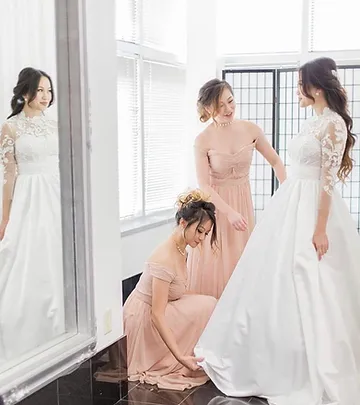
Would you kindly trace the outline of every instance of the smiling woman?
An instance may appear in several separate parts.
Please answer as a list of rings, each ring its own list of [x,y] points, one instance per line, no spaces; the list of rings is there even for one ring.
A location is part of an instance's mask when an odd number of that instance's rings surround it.
[[[46,116],[45,111],[54,101],[51,76],[42,71],[29,67],[23,69],[19,74],[11,102],[12,112],[1,129],[0,144],[1,156],[4,169],[2,216],[0,226],[0,325],[1,351],[5,359],[12,360],[38,347],[65,332],[63,280],[59,155],[57,123]],[[45,247],[47,254],[42,254]],[[40,283],[41,289],[37,290]]]
[[[258,150],[273,167],[280,182],[283,182],[286,176],[284,167],[278,155],[268,142],[260,128],[255,124],[248,121],[235,119],[235,102],[232,88],[227,82],[214,79],[205,84],[200,90],[198,100],[198,109],[199,117],[202,122],[213,121],[195,140],[195,158],[198,182],[203,191],[209,194],[217,209],[217,214],[219,241],[219,249],[215,252],[206,240],[201,249],[197,249],[191,252],[189,259],[189,286],[191,290],[219,298],[223,291],[248,240],[254,226],[254,215],[249,178],[249,172],[254,149]]]

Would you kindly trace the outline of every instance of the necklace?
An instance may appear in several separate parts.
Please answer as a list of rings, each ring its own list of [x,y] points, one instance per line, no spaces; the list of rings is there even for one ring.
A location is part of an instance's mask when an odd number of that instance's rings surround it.
[[[228,121],[230,122],[223,123],[219,123],[218,126],[221,127],[226,127],[232,124],[234,121]]]
[[[181,248],[177,245],[179,244],[175,243],[176,245],[176,247],[179,252],[182,256],[185,256],[186,252],[186,250],[181,250]]]

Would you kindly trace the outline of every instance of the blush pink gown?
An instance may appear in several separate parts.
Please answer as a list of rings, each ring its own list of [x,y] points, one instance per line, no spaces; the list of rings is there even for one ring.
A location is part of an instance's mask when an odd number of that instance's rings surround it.
[[[172,270],[155,263],[147,263],[143,273],[136,287],[127,300],[124,306],[124,327],[127,340],[128,374],[130,381],[138,381],[154,385],[164,389],[183,390],[204,384],[208,379],[207,375],[201,370],[194,372],[187,369],[177,361],[166,346],[152,322],[151,316],[152,302],[152,281],[154,277],[170,283],[169,294],[169,300],[165,313],[166,323],[174,335],[180,350],[184,355],[193,355],[193,350],[209,319],[218,300],[208,296],[185,294],[187,281]]]
[[[249,178],[249,171],[256,142],[244,146],[237,152],[233,154],[224,153],[211,149],[201,149],[198,153],[206,154],[210,168],[210,177],[209,181],[211,186],[227,204],[246,218],[249,228],[245,231],[238,231],[234,229],[224,214],[217,210],[216,214],[217,220],[217,248],[210,248],[210,234],[205,240],[203,244],[190,252],[188,260],[189,290],[201,294],[209,295],[219,298],[232,274],[254,227],[254,213]]]

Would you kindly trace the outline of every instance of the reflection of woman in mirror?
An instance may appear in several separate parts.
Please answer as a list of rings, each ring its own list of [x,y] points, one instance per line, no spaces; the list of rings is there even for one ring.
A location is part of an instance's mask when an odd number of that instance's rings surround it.
[[[52,80],[45,72],[31,68],[25,68],[20,72],[11,102],[12,112],[1,128],[0,145],[1,158],[4,169],[2,212],[0,231],[0,342],[7,358],[12,359],[48,341],[64,330],[62,249],[61,244],[61,225],[60,190],[57,123],[46,116],[44,111],[54,103]]]

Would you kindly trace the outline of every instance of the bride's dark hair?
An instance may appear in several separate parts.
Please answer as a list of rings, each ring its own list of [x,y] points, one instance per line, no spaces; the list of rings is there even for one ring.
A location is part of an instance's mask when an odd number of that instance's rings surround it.
[[[38,70],[31,67],[26,67],[19,72],[17,83],[13,90],[13,96],[11,100],[11,104],[12,112],[8,118],[10,118],[20,113],[23,109],[25,104],[25,100],[24,96],[28,96],[28,104],[35,99],[37,94],[39,83],[42,77],[46,77],[49,81],[52,90],[50,104],[49,102],[49,107],[53,104],[54,100],[54,92],[52,80],[50,76],[42,70]]]
[[[353,161],[350,156],[350,152],[356,141],[356,136],[352,132],[353,122],[348,111],[348,101],[346,92],[339,80],[337,72],[337,67],[335,61],[330,58],[322,57],[306,63],[300,67],[301,79],[301,86],[303,94],[307,97],[315,101],[310,92],[311,88],[322,89],[329,108],[339,114],[345,122],[347,130],[347,137],[346,144],[340,168],[338,172],[339,179],[343,181],[348,177],[353,167]]]

